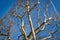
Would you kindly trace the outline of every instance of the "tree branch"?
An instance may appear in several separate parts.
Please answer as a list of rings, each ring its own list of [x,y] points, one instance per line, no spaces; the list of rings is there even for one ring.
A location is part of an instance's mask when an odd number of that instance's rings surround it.
[[[25,32],[24,27],[24,20],[22,18],[22,27],[20,28],[23,36],[24,38],[24,40],[28,40],[28,38]],[[19,27],[20,27],[20,26],[19,25]]]
[[[4,34],[0,34],[0,36],[9,36],[5,34]]]
[[[34,40],[36,40],[35,32],[33,26],[30,14],[28,12],[28,20],[31,28],[31,32],[33,36]]]
[[[44,30],[40,30],[40,28],[44,25],[50,20],[53,18],[51,17],[49,18],[43,22],[43,23],[38,26],[40,27],[38,27],[34,30],[36,34]],[[28,36],[31,40],[32,36],[32,34],[31,36],[32,31],[31,31]]]

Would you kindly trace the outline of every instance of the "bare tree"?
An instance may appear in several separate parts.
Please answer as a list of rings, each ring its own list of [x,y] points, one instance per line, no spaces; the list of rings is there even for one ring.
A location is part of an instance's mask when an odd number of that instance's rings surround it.
[[[5,40],[22,40],[23,39],[23,40],[49,40],[49,39],[53,39],[53,40],[59,40],[59,38],[56,37],[56,36],[54,36],[56,33],[60,33],[60,30],[58,28],[60,26],[60,16],[59,13],[57,11],[53,3],[52,0],[49,0],[49,1],[48,0],[45,1],[45,0],[43,0],[43,2],[41,2],[42,0],[40,1],[40,0],[18,0],[14,3],[13,7],[9,11],[2,19],[0,19],[0,36],[6,36],[7,38]],[[14,39],[14,36],[12,36],[12,32],[14,32],[16,35],[17,38]],[[48,36],[44,36],[44,34],[42,32],[45,32]],[[16,27],[18,27],[18,29],[17,28],[13,29],[15,27],[15,25],[18,25]],[[42,33],[43,34],[42,36],[40,36],[41,34],[40,33]],[[6,30],[6,31],[2,31],[2,30]],[[16,33],[15,30],[17,30]],[[17,33],[17,31],[20,31]],[[53,31],[52,29],[54,29]],[[6,32],[5,34],[4,32]],[[18,34],[18,33],[20,33]],[[38,35],[38,34],[40,34]],[[3,38],[1,40],[2,40]],[[50,29],[51,28],[51,29]],[[56,28],[56,29],[55,29]],[[12,37],[13,37],[13,38]],[[22,38],[21,37],[22,37]],[[21,39],[20,39],[21,38]]]

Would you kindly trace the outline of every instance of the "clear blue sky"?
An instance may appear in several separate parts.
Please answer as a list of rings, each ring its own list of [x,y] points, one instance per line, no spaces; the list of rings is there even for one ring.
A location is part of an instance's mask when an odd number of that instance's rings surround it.
[[[0,0],[0,19],[4,16],[13,5],[16,0]],[[60,0],[53,0],[53,2],[58,12],[59,10],[60,12]],[[16,35],[11,34],[14,36]],[[16,26],[16,25],[15,24],[15,26]]]
[[[0,0],[0,17],[1,19],[3,15],[4,17],[4,14],[8,12],[9,9],[13,4],[16,0]],[[53,2],[58,12],[59,10],[60,12],[60,0],[53,0]]]
[[[10,7],[11,9],[11,7],[15,1],[16,0],[0,0],[0,17],[1,19],[3,15],[4,17],[5,13],[9,12],[8,11]]]

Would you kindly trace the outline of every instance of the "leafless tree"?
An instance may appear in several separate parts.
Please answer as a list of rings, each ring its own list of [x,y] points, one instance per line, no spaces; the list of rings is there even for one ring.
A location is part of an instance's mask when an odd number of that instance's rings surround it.
[[[58,29],[55,30],[55,28],[58,28],[60,26],[60,16],[59,13],[57,11],[53,3],[52,0],[50,0],[48,1],[48,0],[45,1],[45,0],[43,0],[43,2],[41,2],[42,0],[41,1],[40,0],[17,0],[14,4],[12,8],[11,7],[7,14],[2,19],[0,19],[0,36],[6,36],[7,38],[6,39],[3,38],[1,40],[4,39],[4,40],[22,40],[23,39],[23,40],[49,40],[50,38],[53,38],[53,40],[59,40],[60,39],[53,35],[57,33],[60,33],[60,30]],[[19,35],[17,35],[17,39],[14,39],[14,35],[13,38],[11,38],[12,35],[11,34],[14,30],[15,34],[19,34],[16,32],[19,31],[20,34]],[[42,35],[42,37],[39,35],[38,34],[42,33],[42,32],[46,32],[46,33],[48,36],[44,36]],[[15,27],[14,25],[18,25],[16,27],[20,28],[18,30],[15,28],[15,29],[13,29]],[[2,31],[2,30],[6,30],[6,31]],[[17,31],[15,32],[16,29]],[[56,22],[55,24],[54,22]],[[50,30],[49,28],[51,28]],[[54,29],[53,31],[52,29]],[[22,38],[21,38],[22,37]],[[21,39],[20,39],[21,38]]]

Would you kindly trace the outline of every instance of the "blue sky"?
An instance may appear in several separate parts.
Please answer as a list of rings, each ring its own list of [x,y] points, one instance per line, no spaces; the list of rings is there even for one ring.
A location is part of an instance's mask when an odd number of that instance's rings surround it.
[[[4,17],[5,13],[7,13],[9,9],[9,7],[10,9],[16,0],[0,0],[0,17],[1,19],[3,15]],[[58,12],[59,10],[60,12],[60,0],[53,0],[53,2]]]
[[[53,0],[53,2],[58,12],[59,10],[60,12],[60,0]]]
[[[4,17],[5,13],[9,12],[8,11],[10,7],[11,9],[11,7],[15,1],[16,0],[0,0],[0,17],[1,19],[3,15]]]
[[[16,0],[0,0],[0,19],[4,16],[13,5]],[[60,12],[60,7],[59,3],[60,5],[60,0],[53,0],[53,2],[58,12],[59,10]],[[16,35],[11,34],[14,36]],[[15,24],[15,26],[16,26],[16,25]],[[17,29],[16,28],[16,30],[17,30]]]

